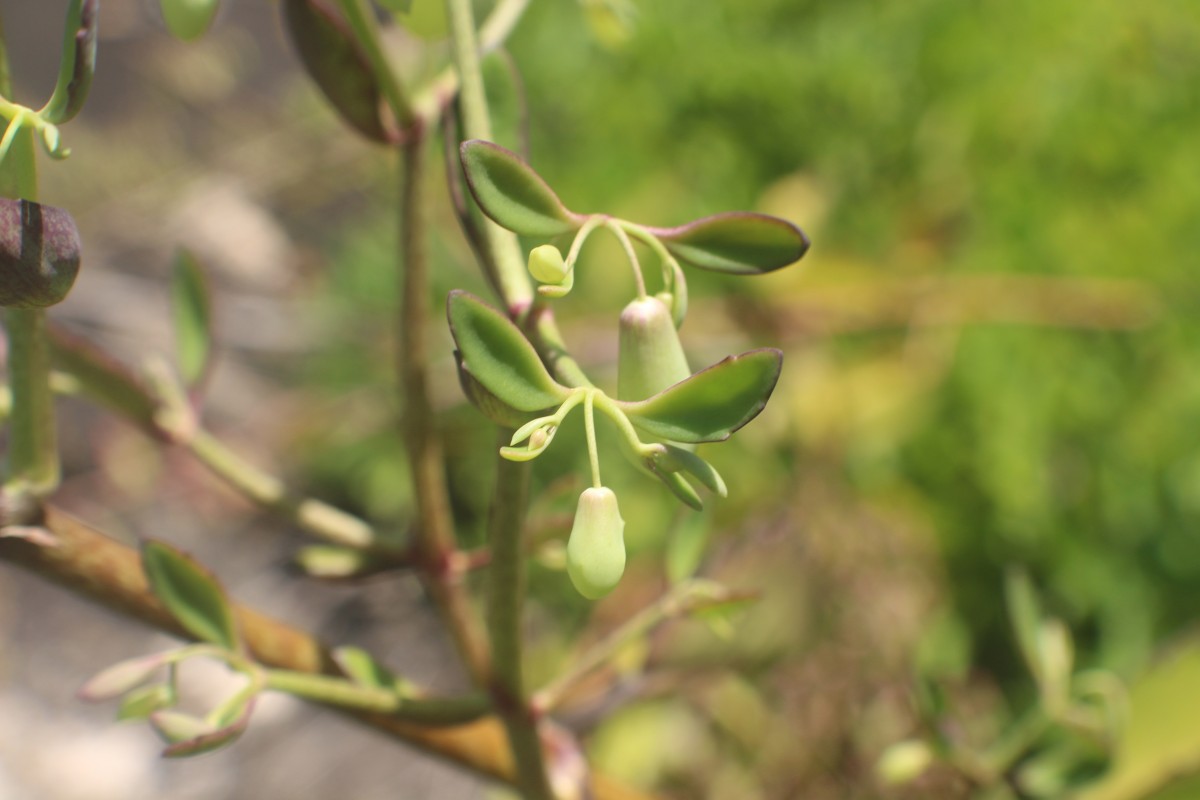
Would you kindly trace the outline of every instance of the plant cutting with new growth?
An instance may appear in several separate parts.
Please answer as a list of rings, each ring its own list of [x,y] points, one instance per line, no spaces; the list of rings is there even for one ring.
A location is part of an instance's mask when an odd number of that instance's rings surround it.
[[[179,648],[123,661],[97,674],[79,692],[87,700],[120,700],[119,718],[145,720],[165,742],[165,757],[187,757],[229,745],[247,729],[259,696],[275,690],[324,704],[487,777],[515,785],[527,798],[636,797],[639,793],[590,772],[578,741],[552,715],[569,688],[664,619],[744,602],[747,594],[701,579],[684,579],[534,693],[526,686],[523,611],[530,462],[546,453],[572,412],[583,416],[588,475],[566,543],[566,576],[581,596],[596,601],[615,589],[627,566],[626,533],[642,524],[606,482],[599,441],[609,436],[632,465],[693,510],[704,507],[699,489],[724,498],[726,482],[697,446],[726,440],[761,413],[778,381],[784,354],[773,348],[752,349],[693,370],[678,333],[688,314],[687,267],[746,277],[778,270],[802,259],[810,242],[793,222],[754,212],[726,212],[665,228],[568,208],[525,158],[493,141],[503,125],[488,109],[494,82],[513,79],[493,58],[525,11],[526,0],[500,0],[479,26],[469,0],[446,0],[452,57],[424,79],[395,69],[384,27],[405,24],[408,3],[376,8],[364,0],[282,0],[283,21],[301,64],[349,130],[399,157],[399,382],[404,412],[397,426],[410,462],[416,518],[410,540],[401,545],[377,523],[291,491],[278,479],[247,464],[206,429],[202,401],[214,353],[210,298],[202,262],[181,250],[171,274],[178,349],[174,365],[150,358],[140,371],[121,364],[94,345],[47,324],[42,309],[66,297],[79,268],[81,245],[69,211],[38,204],[35,141],[55,160],[69,155],[59,128],[81,109],[95,68],[99,1],[71,0],[58,86],[37,111],[11,101],[11,86],[0,86],[0,113],[7,124],[0,146],[0,290],[9,342],[10,446],[4,489],[2,557],[190,641]],[[303,549],[296,559],[313,578],[351,579],[406,569],[421,578],[472,683],[458,695],[432,696],[355,646],[329,651],[313,638],[235,603],[212,571],[167,542],[150,539],[135,551],[60,513],[53,502],[59,480],[52,393],[64,385],[128,420],[156,440],[181,448],[232,487],[324,543]],[[491,303],[463,290],[450,291],[445,307],[463,394],[503,431],[490,506],[486,557],[477,565],[460,544],[429,386],[430,358],[425,333],[438,323],[430,306],[426,171],[439,127],[447,141],[446,178],[463,231],[495,296]],[[565,347],[554,316],[556,302],[574,290],[582,252],[592,235],[614,238],[633,294],[613,316],[619,343],[615,387],[594,382]],[[216,661],[240,678],[236,690],[201,713],[180,708],[181,665],[193,659]],[[218,0],[161,0],[163,23],[178,38],[191,41],[220,23]],[[475,597],[463,573],[485,570],[484,597]],[[648,292],[646,255],[660,274],[658,293]],[[500,730],[508,748],[489,747]],[[538,242],[526,254],[517,236]],[[428,58],[443,58],[444,50],[430,45]]]

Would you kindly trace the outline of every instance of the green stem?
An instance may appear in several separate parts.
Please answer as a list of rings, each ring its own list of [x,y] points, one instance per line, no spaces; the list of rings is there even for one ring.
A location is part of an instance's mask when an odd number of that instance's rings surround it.
[[[379,82],[385,98],[401,128],[407,129],[413,126],[419,119],[399,79],[387,58],[383,48],[375,16],[365,0],[339,0],[339,5],[355,36],[361,44],[374,73]]]
[[[451,30],[454,59],[459,77],[459,96],[463,131],[467,139],[491,140],[493,135],[480,65],[480,55],[471,0],[445,0]],[[526,268],[519,242],[515,234],[500,227],[488,218],[482,221],[483,245],[491,255],[496,268],[496,282],[510,315],[520,324],[528,314],[534,293]]]
[[[605,227],[613,233],[620,243],[630,265],[633,273],[638,299],[643,301],[646,297],[646,287],[640,264],[632,244],[624,229],[618,224],[611,220],[605,220]]]
[[[479,693],[458,698],[409,698],[389,689],[360,685],[342,679],[308,673],[283,670],[269,670],[265,672],[266,688],[287,693],[300,698],[346,709],[387,714],[403,720],[430,725],[458,725],[483,717],[490,709],[487,698]]]
[[[599,459],[596,438],[595,423],[594,400],[596,390],[587,390],[585,397],[585,430],[587,447],[593,482],[593,487],[598,488],[602,486],[599,467]]]
[[[530,473],[529,465],[498,458],[496,482],[488,523],[489,540],[492,555],[488,587],[488,623],[493,656],[492,694],[495,708],[504,723],[513,752],[519,785],[526,800],[551,800],[554,796],[548,782],[537,722],[525,691],[522,666],[521,614],[525,585],[524,565],[525,559],[522,536]]]
[[[9,308],[5,310],[4,323],[8,340],[8,379],[11,393],[10,440],[5,486],[10,490],[29,491],[39,496],[49,495],[57,485],[60,475],[52,393],[50,385],[50,362],[46,333],[45,310]],[[38,193],[33,129],[22,125],[19,130],[12,131],[12,140],[0,165],[0,196],[35,201]],[[2,23],[0,23],[0,95],[11,97],[12,91]]]
[[[400,207],[401,313],[397,360],[397,369],[404,401],[403,426],[405,442],[412,468],[419,520],[417,545],[422,555],[426,585],[443,616],[471,677],[478,686],[486,685],[489,668],[489,656],[479,616],[466,593],[459,574],[449,568],[457,549],[442,448],[429,388],[427,346],[429,294],[429,261],[427,243],[427,200],[424,190],[425,147],[424,128],[413,128],[403,148]]]

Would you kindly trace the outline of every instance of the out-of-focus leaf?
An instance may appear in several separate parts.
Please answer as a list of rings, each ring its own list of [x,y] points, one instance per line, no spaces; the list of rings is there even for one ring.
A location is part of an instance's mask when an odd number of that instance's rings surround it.
[[[880,757],[876,765],[876,772],[884,782],[890,785],[899,785],[907,783],[919,777],[934,762],[934,753],[926,742],[919,740],[905,740],[889,746]]]
[[[361,685],[373,688],[391,689],[395,688],[396,680],[394,674],[381,664],[363,649],[347,646],[338,648],[333,651],[333,658],[350,679]]]
[[[520,74],[512,57],[506,50],[499,49],[484,55],[480,65],[487,99],[494,143],[526,157],[528,149],[526,99]]]
[[[171,653],[167,652],[126,660],[110,666],[91,678],[79,689],[77,694],[81,699],[94,702],[115,698],[139,686],[147,680],[170,659]]]
[[[207,280],[199,263],[188,250],[180,250],[176,257],[172,275],[171,294],[174,323],[177,362],[184,380],[189,387],[194,387],[201,382],[208,370],[211,351],[211,298]]]
[[[149,715],[147,720],[164,741],[170,744],[189,741],[213,732],[214,728],[211,724],[202,718],[187,713],[168,710],[160,710]]]
[[[74,378],[90,397],[134,423],[144,432],[152,436],[160,436],[155,423],[156,403],[138,375],[87,339],[71,334],[51,324],[48,333],[54,366]]]
[[[211,574],[190,557],[162,542],[148,541],[142,547],[143,568],[153,592],[177,621],[189,632],[201,640],[213,643],[230,650],[236,650],[240,644],[232,609],[223,590]]]
[[[582,223],[582,218],[567,209],[542,177],[516,154],[496,144],[480,140],[470,140],[461,145],[460,154],[470,190],[482,210],[499,225],[517,233],[530,236],[549,237],[576,230]]]
[[[804,233],[795,225],[777,217],[751,212],[729,212],[711,216],[674,228],[649,228],[676,258],[699,268],[736,274],[759,274],[776,270],[799,260],[808,250],[810,243]]]
[[[45,120],[56,125],[64,123],[75,117],[83,107],[90,89],[95,69],[98,14],[99,0],[72,0],[67,12],[65,34],[58,78],[54,91],[40,113]]]
[[[284,0],[284,16],[290,36],[305,69],[331,104],[348,124],[371,141],[386,143],[394,140],[381,115],[383,104],[382,90],[369,62],[343,20],[318,0]]]
[[[203,35],[209,28],[215,18],[219,5],[218,0],[162,0],[161,7],[164,20],[169,31],[178,38],[184,41],[192,41]]]
[[[782,352],[772,348],[763,348],[727,358],[650,398],[637,402],[617,402],[635,426],[657,437],[671,441],[695,443],[724,440],[760,413],[764,407],[778,379],[782,361]]]
[[[245,730],[249,722],[255,702],[255,697],[249,697],[231,709],[231,720],[225,725],[211,730],[213,724],[200,720],[211,729],[192,737],[173,741],[162,753],[165,758],[180,758],[203,754],[232,744]],[[169,712],[156,712],[149,717],[152,721],[158,716]]]
[[[122,701],[117,717],[121,721],[146,719],[151,714],[168,708],[174,704],[176,697],[170,686],[163,684],[148,685],[130,692]]]
[[[503,315],[464,290],[451,291],[448,301],[448,317],[452,333],[464,363],[474,378],[501,401],[516,410],[530,412],[549,408],[563,402],[569,394],[568,390],[553,380],[532,346],[516,326]]]
[[[685,519],[676,524],[668,541],[665,558],[666,570],[669,580],[674,584],[692,577],[702,562],[709,537],[709,522],[705,515],[688,515]]]
[[[1028,574],[1019,568],[1010,568],[1005,574],[1005,597],[1011,624],[1022,656],[1027,666],[1040,685],[1043,677],[1041,659],[1039,655],[1039,633],[1042,621],[1042,613],[1038,599]]]

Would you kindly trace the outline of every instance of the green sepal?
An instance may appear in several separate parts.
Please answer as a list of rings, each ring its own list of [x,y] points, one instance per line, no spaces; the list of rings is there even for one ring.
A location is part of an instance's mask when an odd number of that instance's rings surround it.
[[[529,412],[546,409],[563,403],[570,391],[553,380],[532,346],[521,332],[508,318],[465,291],[455,290],[449,294],[447,310],[451,331],[463,361],[472,376],[499,400],[514,409]]]
[[[383,93],[369,60],[343,19],[317,0],[284,0],[284,15],[287,28],[303,67],[344,121],[369,140],[380,143],[388,143],[396,139],[385,123],[380,111],[383,107]]]
[[[181,375],[189,388],[193,388],[202,382],[209,369],[212,330],[211,297],[207,279],[197,259],[187,249],[180,249],[174,262],[171,284],[171,301],[174,325],[176,357]]]
[[[653,460],[658,469],[673,472],[686,472],[694,477],[708,490],[721,497],[727,497],[727,486],[718,471],[708,462],[688,449],[667,443],[662,445],[665,450]]]
[[[777,382],[782,362],[782,354],[778,349],[764,348],[729,357],[645,400],[637,402],[616,402],[634,426],[656,438],[677,442],[695,443],[724,440],[759,414],[766,404]]]
[[[55,88],[50,98],[38,113],[44,120],[55,125],[64,123],[75,117],[82,108],[89,92],[95,70],[98,15],[99,0],[72,0],[67,12],[64,41],[59,73]]]
[[[223,590],[212,574],[190,557],[162,542],[149,540],[142,545],[142,564],[152,592],[186,631],[201,640],[215,644],[231,651],[239,650],[239,639],[233,611]]]
[[[218,7],[218,0],[161,0],[161,8],[164,21],[171,34],[183,41],[193,41],[203,35],[209,28],[215,18]]]
[[[491,142],[476,139],[464,142],[460,148],[460,155],[470,191],[485,214],[502,227],[522,235],[548,237],[567,233],[579,229],[584,219],[566,208],[543,178],[516,154]]]
[[[673,228],[647,228],[678,259],[703,269],[736,274],[759,274],[776,270],[799,260],[809,250],[810,242],[801,229],[786,220],[754,212],[729,212],[710,216]]]

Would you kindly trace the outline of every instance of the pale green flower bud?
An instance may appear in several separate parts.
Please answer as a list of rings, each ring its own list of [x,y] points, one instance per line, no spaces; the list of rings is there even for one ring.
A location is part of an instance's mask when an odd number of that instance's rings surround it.
[[[691,373],[670,310],[658,297],[644,297],[630,302],[620,314],[617,399],[633,401],[644,400],[689,377]]]
[[[574,522],[567,546],[567,571],[576,589],[588,599],[600,599],[614,588],[623,573],[626,559],[623,535],[624,521],[620,515],[615,493],[606,487],[587,488],[580,497]]]
[[[547,244],[534,248],[530,253],[528,261],[528,269],[531,275],[540,282],[548,284],[561,284],[567,276],[568,270],[562,254],[555,246]]]

